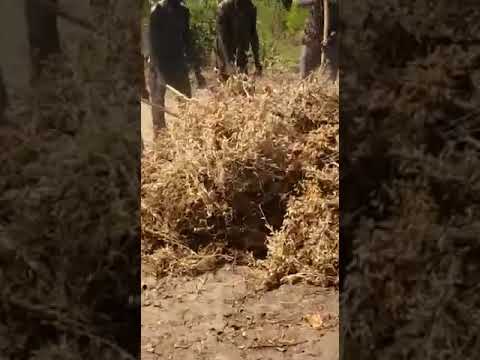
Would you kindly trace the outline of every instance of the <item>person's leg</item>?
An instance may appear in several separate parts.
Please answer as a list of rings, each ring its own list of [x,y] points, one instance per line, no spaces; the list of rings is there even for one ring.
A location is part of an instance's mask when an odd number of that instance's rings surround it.
[[[224,82],[228,80],[229,76],[227,70],[227,64],[223,56],[219,54],[217,54],[217,64],[218,73],[220,81]]]
[[[302,52],[300,60],[300,70],[301,78],[303,79],[310,75],[312,71],[319,67],[321,63],[321,49],[320,44],[313,43],[311,44],[307,44],[302,47]]]
[[[171,86],[189,98],[193,97],[192,96],[192,92],[188,68],[185,66],[168,75],[167,84]]]
[[[150,92],[149,79],[150,73],[149,66],[149,62],[145,57],[144,60],[144,85],[142,91],[142,97],[146,99],[148,99],[150,96]]]
[[[152,121],[153,125],[154,137],[156,137],[158,133],[161,129],[166,127],[164,110],[163,109],[165,105],[165,94],[166,90],[165,81],[158,71],[151,66],[149,86],[150,88],[150,100],[152,104]],[[157,107],[161,105],[161,108]]]
[[[189,76],[189,73],[188,69],[184,69],[183,71],[179,73],[178,84],[179,82],[179,91],[180,91],[189,98],[193,97],[192,96],[192,91],[191,84]]]
[[[308,75],[308,63],[307,65],[308,57],[308,47],[305,45],[302,46],[302,47],[299,65],[300,71],[300,75],[302,79],[306,78]]]
[[[227,73],[227,59],[225,59],[223,54],[221,50],[220,51],[220,46],[218,38],[217,37],[216,44],[215,54],[216,60],[216,64],[218,72],[219,79],[222,83],[229,79],[227,78],[229,77]]]
[[[243,74],[247,74],[248,72],[248,59],[246,51],[241,48],[237,50],[236,56],[237,66],[239,70],[239,72]]]
[[[336,79],[339,67],[338,58],[338,45],[337,38],[333,37],[325,50],[326,54],[325,58],[327,59],[327,64],[329,79],[333,81]]]
[[[188,98],[192,98],[192,92],[188,69],[186,68],[173,70],[166,75],[166,84],[173,88]],[[178,105],[180,105],[179,109],[182,108],[182,104],[185,104],[186,100],[184,97],[176,95],[177,94],[172,94],[174,97]]]

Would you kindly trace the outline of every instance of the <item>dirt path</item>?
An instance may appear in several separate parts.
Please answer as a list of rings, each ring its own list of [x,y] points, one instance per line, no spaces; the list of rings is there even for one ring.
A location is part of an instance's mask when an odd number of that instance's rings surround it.
[[[337,360],[339,356],[339,342],[337,321],[333,319],[330,328],[320,330],[313,328],[306,319],[310,316],[325,316],[329,314],[338,314],[338,293],[306,285],[286,285],[276,290],[265,293],[257,293],[250,287],[249,276],[249,269],[224,267],[214,274],[209,273],[195,279],[179,278],[164,279],[158,282],[144,274],[144,284],[142,315],[142,359],[149,360],[167,359],[178,360],[278,360]]]

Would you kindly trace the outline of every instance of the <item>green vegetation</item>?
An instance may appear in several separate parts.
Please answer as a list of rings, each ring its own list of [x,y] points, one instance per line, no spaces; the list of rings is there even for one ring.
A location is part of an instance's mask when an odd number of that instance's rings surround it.
[[[299,7],[295,5],[293,5],[290,11],[286,15],[286,23],[287,29],[289,33],[294,35],[299,33],[303,31],[304,26],[306,19],[308,15],[308,10]]]
[[[258,31],[261,42],[262,54],[263,59],[267,66],[276,64],[289,65],[293,63],[297,63],[300,50],[300,45],[298,40],[303,28],[307,13],[304,9],[293,6],[290,11],[287,11],[278,0],[255,0],[258,11]]]
[[[214,47],[215,41],[215,20],[217,4],[217,0],[187,0],[186,3],[190,10],[191,16],[191,25],[194,41],[204,63],[208,63]]]
[[[144,18],[144,22],[147,19],[150,13],[150,7],[151,9],[150,1],[148,0],[143,0],[142,3],[142,13]]]

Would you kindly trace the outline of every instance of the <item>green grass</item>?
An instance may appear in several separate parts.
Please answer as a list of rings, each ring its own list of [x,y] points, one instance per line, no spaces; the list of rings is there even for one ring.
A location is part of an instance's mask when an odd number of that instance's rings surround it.
[[[290,44],[280,43],[277,48],[280,60],[282,64],[289,65],[293,65],[298,63],[301,50],[301,46],[299,45],[294,45]]]
[[[308,12],[293,5],[291,11],[286,11],[282,6],[279,0],[255,0],[258,11],[258,27],[259,37],[261,38],[262,54],[264,61],[288,65],[297,64],[300,51],[300,45],[298,41],[299,35],[303,30],[304,25]]]

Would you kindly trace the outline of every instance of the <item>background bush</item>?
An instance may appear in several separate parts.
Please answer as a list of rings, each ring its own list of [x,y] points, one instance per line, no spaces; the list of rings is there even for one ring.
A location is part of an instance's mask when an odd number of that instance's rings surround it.
[[[186,3],[190,10],[191,16],[191,26],[193,39],[200,56],[204,64],[208,63],[211,57],[215,42],[215,33],[216,29],[215,22],[217,4],[217,0],[187,0]]]

